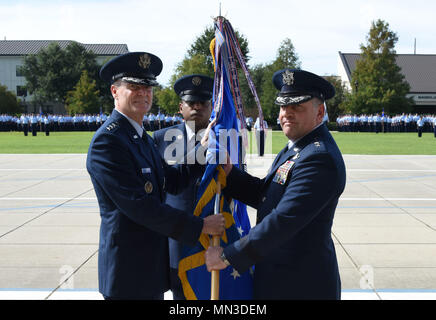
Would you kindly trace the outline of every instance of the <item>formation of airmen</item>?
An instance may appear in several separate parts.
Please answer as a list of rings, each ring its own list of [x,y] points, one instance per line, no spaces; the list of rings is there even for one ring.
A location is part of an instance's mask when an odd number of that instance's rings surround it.
[[[105,114],[77,114],[73,116],[68,115],[50,114],[32,114],[23,114],[19,117],[6,114],[0,114],[0,132],[18,131],[23,132],[26,137],[30,132],[34,137],[39,132],[44,132],[48,136],[50,131],[96,131],[109,117]],[[182,118],[176,114],[172,116],[163,114],[159,112],[157,115],[150,113],[144,116],[143,123],[147,131],[153,131],[168,127],[182,122]]]
[[[178,114],[174,114],[173,116],[164,114],[159,112],[156,116],[152,113],[151,113],[144,115],[143,122],[144,128],[148,131],[153,131],[161,129],[182,123],[183,122],[183,118]]]
[[[389,116],[382,114],[368,115],[364,114],[362,115],[350,114],[339,116],[336,120],[338,127],[338,131],[345,132],[385,132],[434,132],[436,138],[436,115],[430,115],[406,114],[404,113],[400,115]]]
[[[35,136],[37,132],[45,132],[48,136],[50,131],[95,131],[106,121],[108,116],[105,114],[77,114],[73,116],[56,114],[31,114],[23,114],[19,117],[6,114],[0,114],[0,132],[18,131],[23,132],[26,136],[30,133]],[[392,116],[378,114],[362,115],[350,114],[339,116],[336,120],[339,132],[376,132],[434,132],[436,138],[436,115],[426,114],[428,115],[408,114],[404,114]],[[184,122],[180,114],[168,115],[159,112],[157,115],[150,113],[144,116],[143,121],[144,128],[148,131],[154,131]],[[254,126],[254,122],[251,117],[246,117],[247,130],[251,130]]]

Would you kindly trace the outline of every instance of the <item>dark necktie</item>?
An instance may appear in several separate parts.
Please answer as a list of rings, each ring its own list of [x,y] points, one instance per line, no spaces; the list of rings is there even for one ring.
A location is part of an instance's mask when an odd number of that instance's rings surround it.
[[[157,161],[157,156],[156,158],[155,152],[150,143],[149,142],[148,135],[144,129],[142,136],[142,138],[150,152],[152,157],[153,164],[155,165],[156,169],[160,167],[160,161]]]

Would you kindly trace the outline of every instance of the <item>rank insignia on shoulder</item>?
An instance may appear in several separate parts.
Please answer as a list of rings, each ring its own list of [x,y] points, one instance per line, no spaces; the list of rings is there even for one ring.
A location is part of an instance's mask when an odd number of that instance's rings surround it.
[[[277,169],[276,173],[272,181],[280,184],[283,185],[285,184],[288,177],[290,171],[295,163],[294,161],[289,161],[290,160],[287,161]]]
[[[144,188],[146,193],[148,194],[152,193],[153,190],[153,186],[151,182],[149,181],[148,180],[145,184]]]

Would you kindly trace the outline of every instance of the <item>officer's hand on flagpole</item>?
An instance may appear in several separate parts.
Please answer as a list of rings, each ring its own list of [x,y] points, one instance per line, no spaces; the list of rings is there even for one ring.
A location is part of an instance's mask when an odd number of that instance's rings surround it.
[[[219,236],[223,234],[225,230],[225,220],[223,215],[221,214],[214,214],[208,216],[203,219],[203,226],[202,233],[203,233],[211,235],[219,235]]]
[[[223,247],[217,247],[211,246],[206,250],[205,255],[205,261],[207,268],[207,269],[210,273],[213,270],[221,270],[226,268],[227,266],[221,258],[221,255],[223,251]]]

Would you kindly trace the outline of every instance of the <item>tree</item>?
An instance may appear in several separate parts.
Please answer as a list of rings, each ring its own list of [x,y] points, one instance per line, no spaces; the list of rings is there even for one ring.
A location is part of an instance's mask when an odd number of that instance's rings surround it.
[[[287,68],[293,68],[298,69],[301,67],[301,63],[293,45],[291,39],[287,38],[282,41],[280,46],[277,51],[277,57],[273,64],[275,64],[275,67],[282,69]]]
[[[206,62],[208,66],[213,66],[213,61],[212,56],[210,52],[210,44],[211,40],[215,37],[215,28],[213,25],[207,27],[200,36],[196,38],[196,39],[188,51],[188,58],[198,55],[202,55],[202,56],[206,57]],[[246,63],[248,62],[249,58],[248,54],[249,52],[247,39],[236,30],[235,33],[237,39]]]
[[[156,106],[161,109],[165,111],[168,114],[173,114],[179,112],[179,105],[180,99],[176,93],[174,91],[172,87],[159,87],[155,89],[154,94],[154,98],[156,98],[156,103],[154,99],[154,101]],[[156,112],[156,108],[152,108],[152,111]]]
[[[155,90],[155,95],[157,99],[157,106],[164,110],[168,113],[174,113],[178,112],[179,98],[173,89],[174,83],[181,77],[185,75],[194,74],[202,74],[213,78],[214,76],[213,65],[207,63],[207,57],[201,54],[196,54],[191,57],[185,57],[177,66],[174,73],[171,77],[169,86]],[[155,105],[152,110],[156,109]]]
[[[301,63],[292,42],[289,38],[285,38],[281,43],[277,51],[276,59],[270,64],[265,65],[261,83],[261,98],[260,98],[264,116],[268,122],[275,124],[279,113],[279,107],[274,103],[278,92],[273,83],[272,80],[273,75],[276,71],[287,68],[293,69],[297,69],[301,68]]]
[[[244,85],[245,86],[241,86],[242,96],[244,100],[245,113],[247,117],[250,116],[256,119],[258,112],[257,105],[254,96],[253,96],[249,87]],[[265,65],[261,64],[257,64],[249,68],[250,75],[254,85],[259,99],[262,100],[262,85],[265,73]],[[246,77],[241,72],[238,78]]]
[[[94,53],[87,51],[83,46],[76,42],[69,44],[65,49],[61,49],[57,43],[53,42],[46,48],[34,55],[29,55],[25,57],[21,71],[25,77],[27,82],[26,86],[29,92],[34,95],[34,101],[45,101],[65,103],[66,96],[68,91],[72,90],[74,84],[78,82],[81,76],[83,70],[87,70],[90,76],[94,79],[98,79],[98,73],[99,67],[96,62]]]
[[[87,71],[83,70],[82,74],[79,81],[74,88],[74,90],[68,92],[66,96],[66,107],[67,111],[70,115],[80,113],[98,113],[100,108],[99,91],[96,87],[96,81],[90,78]]]
[[[207,57],[201,54],[196,54],[186,58],[176,66],[175,73],[171,79],[171,83],[174,84],[176,80],[183,76],[196,73],[201,74],[208,76],[212,78],[214,77],[214,73],[213,64],[209,64]]]
[[[324,78],[333,85],[335,89],[335,96],[327,101],[326,102],[327,109],[330,122],[331,121],[335,121],[339,115],[344,113],[345,109],[343,104],[346,98],[347,90],[345,86],[346,85],[342,83],[341,79],[335,76],[327,76]]]
[[[21,112],[21,108],[18,101],[16,96],[13,92],[9,91],[8,91],[6,86],[0,85],[0,114],[4,113],[5,114],[14,114],[19,113]]]
[[[411,110],[412,102],[410,99],[406,98],[406,94],[410,91],[410,87],[396,62],[396,57],[395,44],[398,40],[397,34],[389,29],[389,24],[380,19],[372,23],[367,39],[366,46],[361,43],[361,57],[356,63],[356,67],[352,74],[352,79],[351,84],[354,89],[345,104],[346,108],[352,112],[357,113],[380,113],[384,110],[388,114],[407,112]]]

